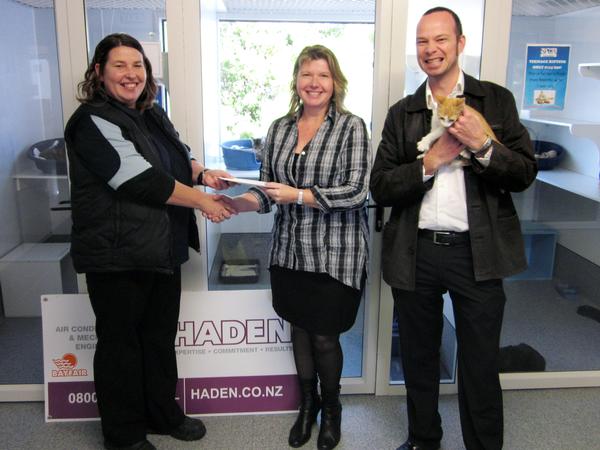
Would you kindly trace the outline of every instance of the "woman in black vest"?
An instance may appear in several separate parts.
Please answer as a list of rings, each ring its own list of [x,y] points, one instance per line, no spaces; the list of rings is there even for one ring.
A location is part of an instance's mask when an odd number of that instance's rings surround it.
[[[65,135],[68,150],[73,220],[71,253],[77,273],[85,273],[90,300],[96,317],[97,345],[94,360],[94,377],[106,449],[155,449],[146,438],[147,429],[187,441],[202,439],[206,431],[202,421],[185,416],[174,397],[178,379],[174,343],[177,327],[181,286],[180,266],[188,259],[188,246],[199,251],[199,239],[193,209],[199,209],[204,216],[216,222],[229,218],[233,211],[221,202],[221,196],[208,194],[193,188],[193,184],[204,184],[219,190],[228,186],[217,177],[229,175],[225,172],[208,170],[192,158],[165,113],[154,101],[157,90],[150,63],[138,41],[126,34],[111,34],[101,41],[79,87],[81,105],[66,124]]]

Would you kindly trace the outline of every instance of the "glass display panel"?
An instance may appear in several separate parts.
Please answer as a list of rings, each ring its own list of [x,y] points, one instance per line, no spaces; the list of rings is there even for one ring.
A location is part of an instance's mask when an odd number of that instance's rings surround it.
[[[77,291],[76,277],[69,254],[71,221],[66,157],[63,136],[62,106],[59,76],[56,31],[53,2],[37,2],[0,0],[0,52],[3,56],[0,63],[0,88],[3,100],[0,106],[0,203],[2,207],[0,220],[0,384],[43,384],[42,333],[40,298],[42,294],[73,293]]]

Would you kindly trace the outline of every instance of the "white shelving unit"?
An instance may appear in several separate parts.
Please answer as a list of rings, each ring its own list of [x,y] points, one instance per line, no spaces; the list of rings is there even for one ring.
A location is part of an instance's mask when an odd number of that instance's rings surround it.
[[[32,168],[25,170],[21,171],[12,175],[12,177],[16,183],[17,192],[21,190],[24,182],[24,180],[45,180],[49,183],[54,182],[57,180],[67,180],[67,174],[47,174],[35,169],[36,168]]]
[[[598,202],[600,202],[600,186],[599,181],[596,177],[592,177],[564,169],[555,169],[551,171],[538,171],[538,179],[545,182],[580,195]],[[600,123],[566,118],[555,115],[539,113],[535,111],[523,111],[520,118],[524,122],[531,122],[563,127],[567,127],[573,136],[592,140],[600,152]],[[579,63],[578,68],[579,74],[584,77],[588,77],[600,80],[600,63]]]
[[[557,168],[547,171],[538,171],[537,179],[549,184],[574,193],[600,203],[600,183],[597,178],[580,174],[576,172],[564,169]]]
[[[67,174],[47,174],[33,168],[30,169],[21,171],[12,175],[12,179],[67,179]]]
[[[600,151],[600,123],[553,116],[540,114],[535,114],[526,115],[522,113],[520,117],[521,121],[526,122],[532,122],[569,128],[571,134],[576,137],[587,138],[593,140]]]
[[[537,179],[544,182],[566,190],[598,202],[600,202],[600,183],[598,178],[585,175],[573,171],[557,168],[549,171],[539,171]],[[600,152],[600,123],[572,119],[548,115],[538,114],[534,114],[526,115],[522,114],[520,118],[524,122],[531,122],[562,127],[567,127],[572,135],[576,137],[591,139],[595,144]],[[600,65],[596,65],[595,70],[600,71]]]

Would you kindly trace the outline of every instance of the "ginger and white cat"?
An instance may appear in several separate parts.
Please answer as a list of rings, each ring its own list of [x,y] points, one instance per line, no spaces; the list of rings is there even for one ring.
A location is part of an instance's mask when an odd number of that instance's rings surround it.
[[[422,154],[418,156],[418,159],[423,158],[425,154],[433,144],[444,132],[449,127],[459,118],[465,108],[468,109],[476,115],[480,121],[485,131],[493,140],[497,141],[497,139],[484,117],[476,110],[465,104],[465,98],[456,98],[436,96],[436,100],[437,104],[433,110],[430,132],[421,139],[417,144],[417,148]],[[458,164],[465,165],[469,164],[471,153],[468,149],[464,149],[452,164]]]

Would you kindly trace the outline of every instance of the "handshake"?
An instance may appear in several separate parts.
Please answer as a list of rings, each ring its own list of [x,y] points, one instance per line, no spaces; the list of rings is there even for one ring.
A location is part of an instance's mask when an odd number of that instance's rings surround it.
[[[214,223],[219,223],[230,218],[239,213],[238,209],[233,198],[223,194],[205,194],[200,210],[203,216]],[[225,171],[219,170],[208,170],[203,173],[202,182],[204,185],[216,190],[225,190],[233,185],[228,182],[220,178],[227,178],[233,177]]]
[[[204,194],[204,198],[200,208],[203,216],[215,223],[219,223],[241,212],[254,211],[259,211],[259,200],[249,192],[235,197],[231,197],[223,194]],[[268,182],[259,188],[276,204],[282,204],[297,203],[302,197],[303,191],[295,187],[275,182]],[[203,184],[217,190],[224,190],[236,184],[232,182],[223,180],[222,178],[233,178],[227,172],[219,170],[204,171]]]
[[[232,217],[240,212],[235,205],[235,199],[223,194],[205,194],[207,196],[203,205],[200,209],[204,218],[205,217],[214,223],[219,223]]]

